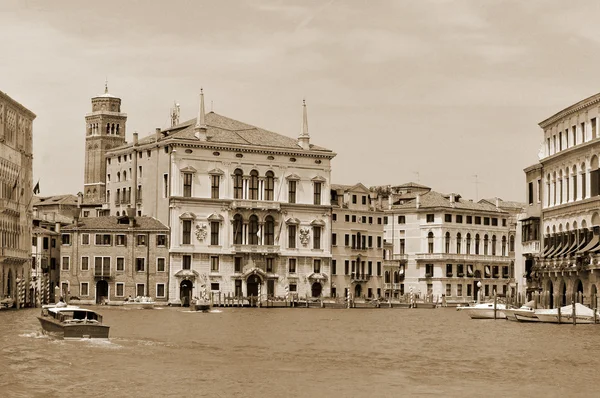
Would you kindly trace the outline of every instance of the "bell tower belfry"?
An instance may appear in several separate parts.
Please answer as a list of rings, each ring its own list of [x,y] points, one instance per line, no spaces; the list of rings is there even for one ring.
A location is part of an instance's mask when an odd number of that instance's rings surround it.
[[[106,199],[105,189],[106,181],[106,165],[105,152],[111,149],[126,144],[125,136],[127,115],[121,112],[121,99],[108,93],[108,88],[106,82],[104,94],[92,98],[92,112],[85,115],[86,125],[86,140],[84,186],[84,203],[103,203]]]

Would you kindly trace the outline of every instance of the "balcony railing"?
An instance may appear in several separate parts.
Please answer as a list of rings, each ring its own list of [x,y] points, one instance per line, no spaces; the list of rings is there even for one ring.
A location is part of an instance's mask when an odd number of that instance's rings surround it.
[[[509,257],[505,256],[480,255],[470,254],[442,253],[417,253],[415,256],[417,261],[441,260],[445,260],[461,262],[472,262],[501,263],[510,261]]]
[[[540,241],[530,241],[528,242],[522,243],[522,253],[525,254],[538,254],[540,251]]]
[[[239,208],[244,209],[257,209],[276,210],[280,210],[280,202],[269,201],[253,200],[247,200],[237,199],[232,202],[232,208],[235,209]]]
[[[391,287],[394,286],[390,283],[384,283],[384,288],[385,290],[389,290],[393,288]]]
[[[25,258],[29,259],[30,257],[30,253],[26,250],[15,248],[2,248],[0,252],[4,257],[19,258]]]
[[[233,244],[233,252],[238,253],[277,253],[281,250],[279,245],[247,245]]]
[[[408,254],[404,253],[400,254],[393,254],[393,260],[397,260],[406,261],[408,260]]]
[[[399,283],[394,283],[393,285],[393,289],[396,290],[400,290],[401,288],[401,284]]]

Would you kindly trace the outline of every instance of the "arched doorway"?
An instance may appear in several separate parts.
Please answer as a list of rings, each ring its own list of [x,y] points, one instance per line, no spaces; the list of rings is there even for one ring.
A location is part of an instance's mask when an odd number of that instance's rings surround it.
[[[321,283],[317,282],[314,282],[312,285],[312,297],[320,297],[322,293],[322,287]]]
[[[591,286],[590,303],[590,307],[592,308],[596,308],[598,307],[597,302],[597,289],[595,284],[592,284]]]
[[[99,280],[96,285],[96,304],[99,304],[104,302],[104,301],[108,299],[109,291],[109,289],[107,281],[103,280]]]
[[[548,304],[548,308],[554,308],[554,296],[553,285],[552,281],[548,281],[548,286],[547,290],[548,294],[548,300],[549,300]]]
[[[190,304],[192,297],[192,292],[193,286],[192,282],[188,280],[185,280],[181,282],[180,287],[180,300],[182,304],[183,307],[188,307]]]
[[[259,286],[262,282],[261,278],[257,275],[250,275],[247,280],[247,295],[248,297],[253,296],[258,296],[258,294]]]
[[[576,296],[575,297],[575,301],[580,303],[583,304],[583,292],[584,292],[583,288],[583,284],[581,280],[578,280],[576,284],[576,288],[575,292]]]
[[[563,280],[562,284],[562,288],[561,301],[561,306],[566,306],[567,304],[567,287],[565,282]]]
[[[355,287],[355,293],[354,297],[356,298],[360,298],[362,293],[362,288],[360,284],[357,284]]]

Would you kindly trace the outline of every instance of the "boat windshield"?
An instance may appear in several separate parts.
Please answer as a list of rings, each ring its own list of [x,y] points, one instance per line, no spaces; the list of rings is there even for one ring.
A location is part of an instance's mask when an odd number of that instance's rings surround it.
[[[59,321],[63,322],[71,320],[86,320],[88,321],[93,320],[98,322],[102,322],[102,317],[98,314],[94,312],[90,311],[80,310],[75,310],[71,311],[61,311],[59,314]]]

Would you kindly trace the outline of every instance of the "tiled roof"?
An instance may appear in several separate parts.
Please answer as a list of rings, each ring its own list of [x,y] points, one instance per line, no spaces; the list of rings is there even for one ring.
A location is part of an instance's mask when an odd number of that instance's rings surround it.
[[[125,230],[129,228],[129,224],[119,224],[118,220],[124,217],[110,216],[104,217],[97,217],[83,218],[78,220],[77,228],[80,230],[84,229],[91,230]],[[139,217],[135,217],[136,229],[145,230],[153,230],[162,231],[167,230],[169,228],[153,217],[141,216]],[[61,230],[66,231],[76,229],[75,223],[64,228]]]
[[[341,190],[346,191],[353,187],[352,185],[333,184],[332,184],[330,186],[332,190]]]
[[[292,150],[303,151],[297,140],[289,137],[231,119],[213,112],[208,112],[205,117],[207,128],[207,143],[271,147],[275,149],[287,149]],[[169,135],[161,140],[168,140],[170,137],[180,139],[198,142],[194,134],[194,129],[196,122],[196,117],[178,125],[162,131],[161,134]],[[154,133],[138,140],[139,145],[156,142],[156,134]],[[316,145],[310,144],[310,150],[332,153],[331,150]],[[132,142],[127,144],[113,149],[111,151],[123,149],[133,146]]]
[[[400,185],[396,185],[392,187],[395,188],[416,188],[427,189],[431,189],[430,187],[420,184],[412,182],[408,182]]]
[[[435,191],[430,191],[420,196],[420,209],[429,208],[442,208],[466,210],[486,211],[491,212],[505,213],[505,211],[497,209],[496,207],[484,202],[474,202],[460,198],[452,204],[449,199],[449,195],[445,195]],[[416,198],[402,205],[395,205],[394,209],[416,209]]]
[[[490,204],[495,206],[496,200],[497,199],[499,200],[499,207],[503,208],[518,209],[524,209],[526,206],[526,204],[521,202],[511,201],[505,201],[499,198],[492,198],[490,199],[484,199],[480,200],[480,202],[484,201]]]
[[[37,207],[37,206],[52,205],[62,204],[65,205],[77,205],[77,200],[78,200],[77,196],[70,194],[64,195],[58,195],[45,197],[35,196],[32,201],[32,206]]]
[[[37,227],[33,227],[32,232],[33,234],[37,234],[56,235],[60,235],[56,232],[45,228],[35,226]]]

